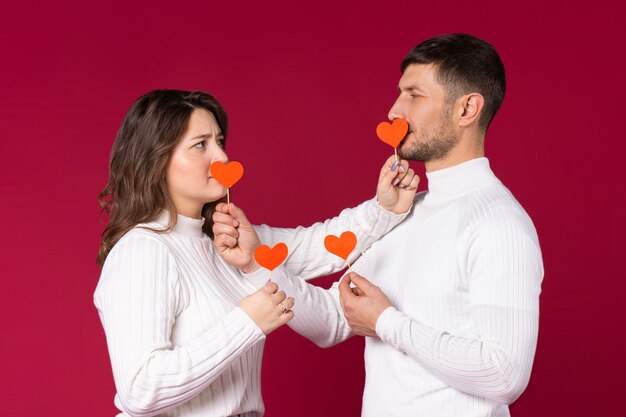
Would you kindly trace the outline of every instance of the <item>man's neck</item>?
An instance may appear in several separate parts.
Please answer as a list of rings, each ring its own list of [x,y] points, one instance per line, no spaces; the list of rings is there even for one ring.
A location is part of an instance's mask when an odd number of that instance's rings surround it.
[[[464,138],[460,138],[458,144],[447,153],[443,158],[429,161],[425,163],[426,172],[431,172],[455,166],[464,162],[481,157],[484,157],[484,136],[480,136],[472,138],[466,137]]]

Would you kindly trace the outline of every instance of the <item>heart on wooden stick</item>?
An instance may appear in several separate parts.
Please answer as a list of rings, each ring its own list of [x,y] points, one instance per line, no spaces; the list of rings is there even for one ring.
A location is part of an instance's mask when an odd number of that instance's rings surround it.
[[[408,130],[408,123],[403,119],[395,119],[391,124],[387,122],[383,122],[379,124],[376,129],[377,136],[384,142],[395,148],[399,145],[406,135]]]
[[[356,246],[357,240],[356,236],[352,231],[347,231],[342,233],[340,237],[335,236],[331,235],[326,236],[324,242],[325,248],[330,252],[334,254],[347,261],[347,259],[350,254]]]
[[[254,253],[254,257],[258,264],[267,269],[271,271],[280,265],[286,258],[288,254],[288,249],[287,245],[281,242],[282,243],[278,243],[272,248],[266,245],[262,245],[257,248]]]
[[[227,163],[218,161],[211,164],[210,169],[211,175],[225,187],[230,188],[242,177],[244,169],[241,163],[234,161]]]

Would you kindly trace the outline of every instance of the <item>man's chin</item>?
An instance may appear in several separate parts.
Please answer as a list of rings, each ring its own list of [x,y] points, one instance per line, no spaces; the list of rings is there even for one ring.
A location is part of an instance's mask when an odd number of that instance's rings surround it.
[[[399,157],[405,160],[408,160],[421,162],[425,162],[418,154],[417,156],[417,152],[409,146],[405,145],[406,138],[401,143],[398,148],[398,153]]]

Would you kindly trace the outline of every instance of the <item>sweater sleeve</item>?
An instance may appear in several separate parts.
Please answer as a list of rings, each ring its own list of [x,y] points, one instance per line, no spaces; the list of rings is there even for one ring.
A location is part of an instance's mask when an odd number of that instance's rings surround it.
[[[322,348],[329,347],[344,341],[354,335],[344,315],[339,298],[338,283],[334,283],[329,291],[308,283],[304,280],[291,274],[289,270],[281,265],[272,272],[272,279],[287,296],[293,297],[295,301],[293,309],[294,317],[287,325],[297,332]],[[262,268],[252,273],[244,276],[256,285],[263,285],[268,279],[268,271]]]
[[[307,227],[300,226],[296,228],[275,228],[264,225],[254,227],[262,243],[272,246],[279,242],[285,243],[289,249],[289,255],[284,265],[290,274],[294,275],[306,280],[331,274],[339,271],[347,266],[344,260],[326,250],[324,244],[325,237],[330,234],[338,236],[345,231],[352,231],[357,236],[357,245],[350,255],[348,260],[351,264],[368,248],[377,240],[390,231],[406,217],[410,210],[402,214],[395,214],[381,207],[375,197],[354,208],[345,209],[337,216],[323,222],[319,222]]]
[[[162,243],[151,237],[143,235],[128,236],[117,244],[107,258],[94,298],[106,336],[118,398],[124,412],[131,416],[152,416],[160,414],[189,400],[198,394],[208,385],[235,359],[250,347],[266,337],[259,327],[238,307],[220,319],[209,329],[181,345],[174,346],[171,341],[172,330],[178,313],[180,286],[177,267],[174,258]]]
[[[381,315],[376,325],[376,332],[382,341],[407,354],[437,377],[452,387],[463,392],[489,399],[498,403],[509,404],[519,397],[527,385],[530,376],[537,340],[539,312],[538,302],[543,272],[543,266],[538,241],[532,223],[503,217],[482,225],[469,245],[468,258],[469,292],[469,313],[473,323],[471,333],[475,337],[466,337],[430,327],[392,307],[387,308]]]

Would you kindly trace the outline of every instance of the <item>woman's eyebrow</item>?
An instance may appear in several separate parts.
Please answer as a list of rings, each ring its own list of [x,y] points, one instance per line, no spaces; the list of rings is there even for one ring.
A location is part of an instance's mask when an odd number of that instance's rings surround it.
[[[188,140],[204,139],[208,139],[208,138],[212,137],[212,133],[205,133],[207,134],[203,134],[192,137],[187,139]]]
[[[203,139],[207,140],[213,137],[213,133],[209,132],[209,133],[202,134],[186,139],[188,140],[192,140]],[[217,139],[224,139],[224,136],[220,131],[217,135]]]

